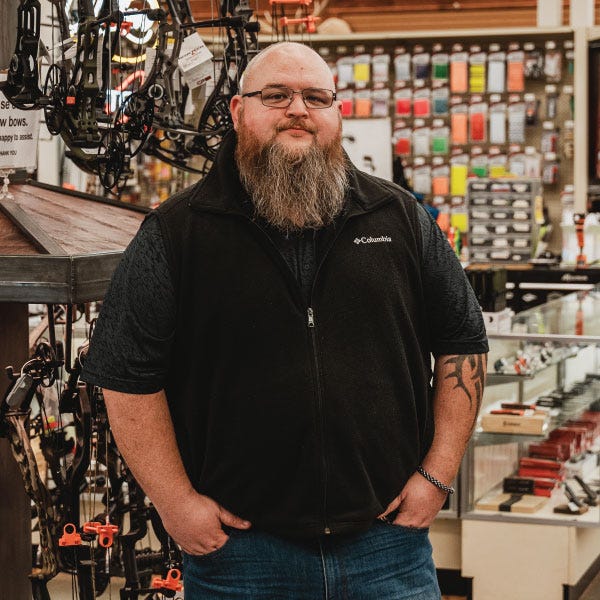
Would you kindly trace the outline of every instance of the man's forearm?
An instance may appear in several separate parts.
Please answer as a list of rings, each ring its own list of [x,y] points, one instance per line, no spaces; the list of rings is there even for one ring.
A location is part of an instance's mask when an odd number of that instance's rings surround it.
[[[184,468],[176,441],[174,430],[164,390],[154,394],[140,395],[127,394],[104,389],[104,396],[109,416],[111,429],[118,447],[126,462],[138,482],[160,512],[171,504],[175,489],[178,496],[194,491]]]
[[[487,358],[486,354],[474,355],[447,355],[438,357],[435,362],[434,379],[434,408],[435,436],[431,447],[423,462],[423,467],[429,472],[444,483],[450,483],[455,477],[468,442],[475,425],[481,402],[484,388]]]

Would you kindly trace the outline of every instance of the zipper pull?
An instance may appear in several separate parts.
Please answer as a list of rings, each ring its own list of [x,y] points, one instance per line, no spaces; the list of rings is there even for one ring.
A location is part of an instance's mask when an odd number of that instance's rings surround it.
[[[314,328],[315,326],[313,309],[309,307],[307,310],[308,318],[308,327],[310,328]]]

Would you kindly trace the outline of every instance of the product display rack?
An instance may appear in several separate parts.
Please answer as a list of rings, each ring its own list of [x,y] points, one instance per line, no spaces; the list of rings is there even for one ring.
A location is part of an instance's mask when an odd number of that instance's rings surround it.
[[[404,166],[404,173],[415,191],[448,215],[449,223],[467,237],[467,222],[465,200],[467,175],[498,176],[513,171],[516,176],[531,176],[531,171],[521,172],[529,148],[538,159],[538,175],[543,181],[543,198],[551,222],[557,224],[550,234],[550,249],[560,253],[561,189],[573,181],[575,153],[574,89],[581,85],[574,77],[576,62],[581,59],[573,29],[563,27],[549,30],[517,28],[511,30],[396,32],[376,35],[314,36],[313,46],[329,63],[338,80],[338,89],[346,119],[390,117],[393,127],[391,145]],[[557,76],[553,78],[542,73],[525,74],[523,85],[517,92],[510,91],[505,82],[510,67],[507,58],[513,49],[539,56],[542,64],[548,52],[546,44],[553,44],[562,58]],[[458,43],[467,57],[467,90],[457,92],[452,85],[452,57]],[[498,49],[505,58],[499,62],[505,69],[499,93],[490,84],[489,58]],[[471,82],[477,66],[468,62],[478,54],[473,49],[477,46],[485,57],[483,68],[484,84],[479,88]],[[526,122],[522,136],[511,130],[513,108],[527,106]],[[394,62],[402,50],[411,62],[407,79],[400,79]],[[499,121],[507,128],[504,140],[499,142],[490,136],[493,113],[496,126]],[[434,56],[449,55],[446,65],[434,65]],[[455,118],[456,105],[466,107],[463,120]],[[457,123],[463,123],[467,132],[463,138],[456,133]],[[435,95],[445,89],[449,94],[442,101]],[[429,63],[420,66],[415,60],[428,56]],[[347,73],[353,66],[355,80],[350,82]],[[400,97],[406,89],[408,96],[404,100]],[[382,56],[387,58],[387,64],[379,62]],[[357,60],[354,66],[343,61]],[[475,113],[478,106],[484,107],[481,113]],[[476,134],[478,125],[485,131]]]
[[[500,400],[509,400],[523,404],[556,389],[569,389],[587,373],[598,373],[600,364],[600,322],[597,316],[600,312],[600,289],[588,293],[572,294],[518,314],[513,318],[512,331],[489,335],[490,344],[489,369],[493,370],[494,362],[504,355],[515,355],[525,342],[545,343],[560,347],[570,346],[574,350],[567,355],[526,375],[489,373],[481,413],[485,413]],[[592,507],[584,514],[576,517],[552,514],[551,510],[562,495],[558,489],[541,513],[521,514],[474,509],[474,505],[481,496],[495,490],[500,492],[502,477],[509,476],[514,468],[509,458],[517,459],[523,455],[526,444],[546,439],[549,430],[558,427],[574,414],[561,414],[557,408],[545,431],[540,435],[535,435],[485,432],[479,428],[472,437],[462,470],[462,487],[461,518],[469,519],[520,521],[550,524],[567,523],[578,526],[600,526],[600,508]],[[482,447],[493,446],[497,450],[486,458],[497,462],[504,445],[512,447],[512,452],[506,452],[506,472],[497,469],[499,480],[489,489],[482,489],[476,483],[477,473],[489,472],[490,466],[485,464],[485,457],[479,465],[477,450]],[[588,394],[582,394],[581,409],[600,397],[600,380],[589,386]],[[594,459],[595,479],[600,477],[597,462],[599,448],[595,447],[596,453],[587,456]]]
[[[463,577],[473,577],[473,598],[526,598],[530,600],[558,600],[578,598],[582,588],[600,569],[600,508],[592,505],[581,515],[556,514],[553,507],[569,502],[559,485],[553,490],[550,497],[539,497],[545,503],[533,512],[519,513],[476,508],[481,501],[490,508],[490,501],[503,492],[503,478],[515,476],[521,458],[527,456],[530,444],[543,442],[552,430],[600,397],[600,382],[596,380],[580,395],[575,394],[571,414],[563,415],[555,411],[540,435],[484,432],[478,427],[469,444],[461,469],[461,570]],[[501,402],[528,403],[556,389],[574,390],[587,373],[600,374],[600,290],[572,294],[517,314],[509,332],[489,335],[490,349],[488,365],[489,375],[481,411],[482,416]],[[573,348],[557,360],[523,375],[495,373],[494,365],[503,357],[514,356],[528,344],[549,344],[554,348]],[[584,479],[595,484],[600,478],[598,463],[599,448],[597,443],[580,461],[566,467],[566,481],[577,494],[582,496],[582,491],[572,477],[576,469]],[[543,574],[543,577],[532,577],[532,573]]]
[[[590,44],[600,38],[600,27],[574,28],[564,26],[553,28],[516,27],[501,29],[497,28],[444,30],[397,31],[335,35],[312,35],[310,41],[315,50],[325,49],[334,68],[337,47],[346,47],[348,54],[352,54],[355,48],[362,46],[367,54],[380,46],[393,59],[394,48],[403,45],[412,48],[417,44],[430,51],[438,42],[447,49],[457,42],[468,48],[471,44],[478,44],[486,51],[491,44],[499,44],[504,48],[513,41],[525,45],[533,42],[535,47],[543,49],[547,40],[556,40],[560,50],[574,59],[563,60],[563,80],[557,84],[543,80],[527,80],[523,95],[529,93],[541,100],[538,124],[526,127],[526,141],[521,148],[532,146],[541,150],[541,141],[544,134],[546,85],[557,85],[557,117],[554,121],[558,132],[558,146],[557,155],[559,179],[555,185],[544,185],[543,196],[552,230],[547,233],[548,250],[560,255],[562,248],[561,231],[562,213],[561,192],[568,184],[573,183],[574,213],[585,213],[588,199],[589,165],[588,161],[590,137],[588,127],[589,89],[595,85],[596,78],[590,77],[588,49]],[[451,219],[455,214],[454,223],[466,233],[467,228],[463,197],[450,194],[444,198],[443,210],[449,210]],[[390,116],[394,121],[393,108],[394,74],[392,60],[390,64],[390,77],[387,87],[390,91]],[[426,166],[441,157],[432,155],[424,158]],[[291,36],[292,41],[307,42],[303,36]],[[260,42],[265,45],[272,40],[265,35]],[[412,133],[413,118],[405,120]],[[425,126],[432,126],[434,117],[426,119]],[[572,49],[564,49],[564,41],[572,43]],[[485,153],[492,144],[481,144]],[[444,159],[454,158],[451,151]],[[572,95],[565,90],[572,86]],[[407,164],[410,176],[411,164]],[[464,147],[470,151],[471,144]],[[505,150],[511,151],[507,143]]]
[[[533,255],[537,239],[538,218],[535,213],[541,213],[541,181],[537,179],[510,179],[497,180],[491,179],[475,179],[468,181],[466,199],[468,215],[470,250],[470,259],[476,263],[494,262],[499,263],[512,263],[527,262]]]

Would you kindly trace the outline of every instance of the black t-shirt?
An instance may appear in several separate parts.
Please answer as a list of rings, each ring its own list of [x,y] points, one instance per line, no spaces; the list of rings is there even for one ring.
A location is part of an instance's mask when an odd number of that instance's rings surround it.
[[[82,375],[83,380],[105,388],[126,393],[139,394],[152,393],[164,388],[175,327],[176,299],[164,244],[156,216],[149,215],[125,252],[121,262],[115,271],[99,317]],[[434,356],[449,354],[475,354],[488,352],[485,329],[479,306],[460,264],[444,235],[426,210],[418,204],[418,214],[423,244],[422,253],[422,277],[431,334],[430,347]],[[329,227],[318,230],[308,230],[295,234],[285,234],[258,220],[258,225],[266,232],[281,253],[307,298],[318,266],[318,256],[340,225],[339,219]]]

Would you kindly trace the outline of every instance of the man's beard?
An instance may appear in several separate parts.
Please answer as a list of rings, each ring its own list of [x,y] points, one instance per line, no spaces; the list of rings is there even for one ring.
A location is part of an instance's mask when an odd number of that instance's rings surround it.
[[[347,163],[342,149],[341,133],[329,144],[322,147],[313,142],[308,148],[297,150],[291,149],[273,139],[263,145],[241,122],[235,156],[242,183],[252,198],[256,213],[278,229],[287,232],[310,228],[320,228],[331,223],[342,209],[348,184]],[[306,128],[296,120],[291,120],[279,127],[278,131],[293,127]]]

